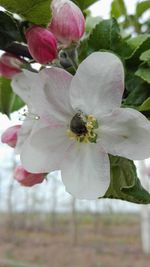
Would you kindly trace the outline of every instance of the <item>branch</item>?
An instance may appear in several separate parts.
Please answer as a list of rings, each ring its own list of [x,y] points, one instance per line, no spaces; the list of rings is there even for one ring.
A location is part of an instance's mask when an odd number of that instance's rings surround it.
[[[17,43],[13,42],[15,43],[11,43],[11,45],[5,48],[5,51],[16,55],[17,56],[21,56],[26,57],[32,59],[32,57],[29,52],[28,47],[25,45],[19,44],[21,43]]]

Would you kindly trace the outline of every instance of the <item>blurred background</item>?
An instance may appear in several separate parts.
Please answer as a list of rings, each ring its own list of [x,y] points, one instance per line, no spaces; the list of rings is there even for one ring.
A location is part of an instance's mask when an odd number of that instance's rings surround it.
[[[149,266],[150,262],[150,216],[149,205],[144,206],[116,200],[80,201],[73,198],[66,192],[61,180],[60,172],[53,172],[42,185],[38,185],[31,188],[25,188],[19,185],[13,178],[13,171],[19,160],[15,155],[12,149],[0,143],[0,266],[5,267],[95,267],[131,267],[134,265],[137,267]],[[105,19],[110,18],[110,12],[111,0],[102,0],[90,8],[92,16],[99,16]],[[150,190],[150,177],[146,171],[150,165],[149,159],[148,161],[136,162],[138,169],[139,176],[143,185]],[[17,123],[18,119],[18,113],[13,113],[10,120],[4,115],[0,115],[0,134],[8,127]],[[125,0],[129,14],[134,15],[137,0]],[[150,15],[150,11],[141,18],[146,20]]]

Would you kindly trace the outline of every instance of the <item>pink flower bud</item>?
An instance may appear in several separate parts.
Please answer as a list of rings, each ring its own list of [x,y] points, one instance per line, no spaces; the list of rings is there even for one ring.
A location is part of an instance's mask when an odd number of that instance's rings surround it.
[[[15,75],[21,72],[21,66],[24,62],[23,60],[16,56],[8,53],[5,53],[1,56],[0,61],[0,76],[3,76],[7,78],[11,78]]]
[[[2,143],[5,143],[11,147],[14,148],[16,145],[19,131],[21,127],[21,125],[18,125],[10,127],[2,134],[1,139]]]
[[[42,64],[46,64],[52,61],[56,58],[57,54],[57,44],[55,36],[48,30],[39,26],[35,26],[37,25],[29,27],[25,34],[30,52],[33,58],[38,62]]]
[[[84,33],[85,23],[84,17],[80,9],[72,2],[68,0],[53,0],[52,3],[52,20],[49,26],[49,28],[54,34],[59,42],[66,44],[70,44],[72,42],[76,42],[81,38]]]
[[[16,167],[16,168],[14,172],[14,178],[22,185],[28,187],[30,187],[36,184],[42,183],[45,178],[45,174],[39,173],[38,174],[32,173],[29,172],[24,169],[23,166],[20,166]]]

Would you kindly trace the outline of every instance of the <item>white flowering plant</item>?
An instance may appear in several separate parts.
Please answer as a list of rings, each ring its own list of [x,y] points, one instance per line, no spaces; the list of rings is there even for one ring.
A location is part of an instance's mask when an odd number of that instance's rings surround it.
[[[77,198],[82,199],[115,198],[137,203],[150,204],[150,193],[143,188],[138,178],[133,160],[143,160],[150,157],[150,85],[150,44],[149,23],[145,21],[141,23],[140,17],[149,7],[146,1],[138,3],[136,9],[136,14],[129,16],[123,0],[112,1],[110,19],[104,20],[98,17],[93,18],[87,8],[98,1],[76,1],[64,0],[40,1],[36,3],[32,0],[20,1],[0,0],[0,4],[5,10],[0,12],[0,31],[1,35],[0,48],[4,53],[0,60],[0,111],[8,115],[26,105],[28,110],[23,114],[24,119],[21,125],[12,127],[2,134],[2,142],[12,146],[20,156],[22,167],[16,170],[16,178],[22,185],[31,186],[44,180],[43,175],[59,169],[67,191]],[[33,67],[37,61],[40,65],[40,71]],[[18,18],[14,17],[14,13],[19,14]],[[120,18],[123,18],[119,24]]]

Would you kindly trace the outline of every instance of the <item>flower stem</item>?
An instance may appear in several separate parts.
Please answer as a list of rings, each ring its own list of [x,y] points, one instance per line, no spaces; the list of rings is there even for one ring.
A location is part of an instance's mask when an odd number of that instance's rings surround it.
[[[76,54],[76,50],[71,50],[73,49],[69,50],[65,50],[65,54],[66,54],[68,60],[74,69],[75,71],[75,73],[78,67],[77,60],[76,62],[77,55]]]
[[[75,71],[77,70],[78,66],[75,60],[69,56],[67,54],[68,59],[70,62]]]

